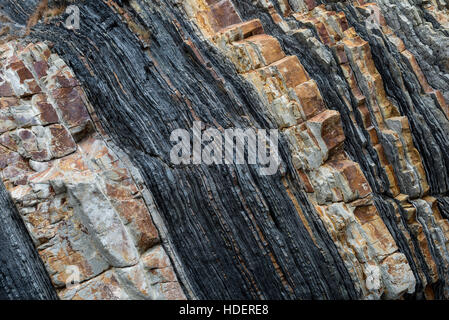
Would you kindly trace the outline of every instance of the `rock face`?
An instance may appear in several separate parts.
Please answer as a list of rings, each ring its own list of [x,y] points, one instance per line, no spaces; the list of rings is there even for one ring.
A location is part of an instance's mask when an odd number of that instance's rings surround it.
[[[97,122],[95,114],[89,108],[84,92],[68,66],[42,42],[23,47],[16,42],[11,41],[1,47],[2,73],[12,75],[5,79],[4,86],[11,88],[11,94],[2,96],[2,114],[9,120],[0,137],[2,179],[26,226],[59,296],[64,299],[136,299],[141,298],[164,299],[181,299],[185,298],[171,264],[161,244],[159,234],[153,222],[142,192],[121,159],[112,149],[112,145]],[[150,259],[156,252],[159,259]],[[71,282],[76,282],[77,286],[70,286]]]
[[[1,261],[0,288],[0,299],[4,300],[9,299],[53,299],[57,298],[56,293],[52,286],[47,273],[31,241],[16,209],[4,187],[0,188],[0,198],[1,202],[0,213],[0,237],[1,243],[0,247]]]
[[[6,241],[0,252],[19,256],[29,252],[35,259],[19,267],[32,275],[33,283],[23,283],[12,265],[1,266],[0,293],[9,298],[53,298],[56,293],[63,299],[449,299],[449,25],[449,6],[443,1],[389,1],[247,0],[121,1],[73,2],[80,10],[80,29],[67,28],[63,6],[30,0],[20,8],[15,1],[4,1],[0,16],[8,32],[0,47],[0,174],[14,206],[4,193],[4,233],[19,238],[19,249]],[[258,128],[279,130],[280,167],[275,175],[260,175],[260,165],[244,164],[208,165],[204,164],[174,165],[170,159],[172,130],[192,128],[194,121],[201,121],[207,129]]]

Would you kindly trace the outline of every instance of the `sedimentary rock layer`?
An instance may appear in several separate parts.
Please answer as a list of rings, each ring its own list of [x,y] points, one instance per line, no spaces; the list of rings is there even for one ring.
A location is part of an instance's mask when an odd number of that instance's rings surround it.
[[[159,235],[142,194],[120,158],[108,147],[107,140],[93,112],[89,113],[89,107],[84,93],[68,66],[42,42],[23,47],[12,41],[1,47],[2,75],[6,75],[3,85],[2,109],[1,160],[3,181],[19,211],[22,218],[61,298],[173,298],[184,298],[183,294],[167,256],[160,244]],[[79,282],[79,287],[65,288],[72,281]]]
[[[0,164],[2,179],[15,206],[5,206],[5,216],[20,216],[60,298],[79,299],[449,299],[449,152],[448,6],[440,1],[372,1],[262,0],[108,1],[71,1],[80,8],[80,29],[67,29],[61,3],[29,1],[22,5],[6,0],[0,16],[8,33],[0,47]],[[206,129],[252,128],[279,129],[280,168],[275,175],[260,175],[260,165],[174,165],[170,159],[172,130],[192,128],[194,121],[201,121]],[[36,255],[25,271],[34,273],[35,298],[55,297]],[[26,284],[20,284],[20,277],[7,265],[0,270],[18,289],[8,297],[24,297]],[[23,250],[32,249],[22,226],[7,222],[5,232],[22,236]],[[71,286],[75,271],[81,284]]]
[[[10,199],[8,194],[2,185],[0,192],[0,198],[1,202],[0,211],[0,239],[1,243],[0,247],[1,261],[0,284],[0,299],[4,300],[9,299],[55,299],[57,295],[50,281],[47,273],[37,253],[14,205]]]

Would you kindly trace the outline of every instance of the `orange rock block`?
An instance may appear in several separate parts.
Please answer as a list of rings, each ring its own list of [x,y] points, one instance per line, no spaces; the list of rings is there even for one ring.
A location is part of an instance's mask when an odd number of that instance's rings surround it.
[[[357,195],[357,198],[364,198],[371,194],[372,190],[361,169],[358,164],[350,160],[340,160],[338,161],[329,161],[329,165],[338,170],[346,179],[349,185],[352,192]]]
[[[289,56],[274,63],[269,67],[275,67],[279,71],[283,78],[288,88],[294,88],[299,85],[311,79],[310,78],[302,65],[299,60],[297,56]]]
[[[277,39],[271,36],[264,34],[259,34],[245,39],[245,41],[257,48],[257,50],[264,59],[265,67],[275,62],[284,58],[285,54],[282,49]]]

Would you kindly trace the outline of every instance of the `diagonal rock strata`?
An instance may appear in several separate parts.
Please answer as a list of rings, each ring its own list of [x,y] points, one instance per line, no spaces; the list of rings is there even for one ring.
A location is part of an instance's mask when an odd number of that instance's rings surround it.
[[[34,22],[28,38],[8,41],[0,47],[1,60],[0,83],[0,159],[2,179],[21,216],[60,297],[64,299],[237,299],[443,299],[448,297],[448,256],[447,144],[449,114],[446,79],[447,6],[436,0],[419,3],[380,0],[369,3],[362,1],[274,0],[248,1],[215,0],[157,1],[131,0],[82,4],[81,15],[84,27],[77,31],[66,30],[59,17],[52,17],[47,25]],[[280,130],[281,167],[275,176],[259,176],[257,165],[205,166],[175,165],[170,162],[170,131],[191,128],[194,121],[202,121],[209,128],[267,128]],[[20,10],[10,1],[2,10],[14,30],[26,24],[36,5],[32,0]],[[74,288],[65,286],[71,265],[81,269],[81,284]]]
[[[3,181],[16,205],[61,298],[103,299],[150,298],[184,298],[184,294],[178,283],[170,262],[164,264],[164,275],[155,282],[153,271],[145,272],[141,259],[149,249],[158,250],[165,259],[158,232],[153,222],[147,206],[131,175],[106,142],[107,137],[93,130],[95,115],[89,116],[87,99],[69,67],[42,42],[22,47],[18,42],[10,42],[1,48],[3,73],[12,75],[6,85],[12,87],[13,95],[1,97],[4,113],[12,115],[11,124],[1,136],[1,156]],[[66,288],[73,267],[79,272],[79,287]],[[146,264],[150,270],[160,270],[156,261],[155,265]]]
[[[234,25],[222,30],[213,39],[230,58],[240,64],[236,68],[244,73],[246,78],[254,84],[266,102],[267,108],[273,117],[279,119],[277,123],[284,131],[292,150],[293,164],[305,181],[317,210],[333,238],[340,248],[340,255],[345,258],[347,267],[362,286],[361,290],[367,298],[378,298],[385,291],[388,298],[398,297],[405,291],[413,292],[415,284],[414,278],[404,256],[396,252],[398,249],[370,200],[359,201],[348,207],[340,202],[348,203],[365,198],[370,192],[369,186],[357,164],[348,159],[340,147],[345,139],[338,111],[324,110],[324,103],[314,81],[309,77],[295,55],[286,57],[284,53],[274,53],[257,46],[254,39],[261,30],[260,21],[255,20]],[[391,264],[396,264],[405,276],[401,279],[385,270],[392,270]],[[376,286],[364,282],[372,273],[377,273]],[[360,241],[366,241],[365,247],[372,251],[364,254],[360,247]],[[306,112],[307,105],[317,107],[321,105],[322,109]],[[353,235],[354,239],[339,240],[344,233]],[[278,42],[273,37],[266,36],[265,41]],[[254,54],[246,48],[260,49]],[[279,44],[270,47],[281,51]],[[254,66],[252,71],[243,69],[249,66]],[[279,61],[273,61],[272,56],[279,57]],[[391,254],[395,258],[388,258]],[[304,116],[308,112],[310,116]],[[290,122],[285,121],[286,117]]]
[[[353,93],[353,99],[358,103],[350,105],[348,102],[346,107],[353,112],[355,106],[360,107],[362,114],[362,121],[357,119],[357,115],[349,117],[356,126],[360,124],[369,131],[365,134],[375,144],[379,142],[378,131],[384,127],[388,128],[386,139],[381,136],[382,140],[380,141],[383,146],[375,145],[375,150],[382,162],[385,167],[392,194],[389,192],[389,197],[396,195],[396,203],[400,202],[404,203],[404,194],[411,198],[418,197],[428,194],[429,190],[424,174],[428,174],[430,168],[427,164],[427,156],[422,160],[419,159],[419,155],[417,149],[421,151],[420,145],[416,150],[413,146],[416,142],[416,133],[412,130],[408,129],[407,120],[404,116],[400,118],[396,116],[390,120],[385,121],[386,125],[382,125],[385,116],[391,117],[391,110],[398,116],[398,110],[403,111],[402,103],[392,109],[391,104],[385,96],[382,83],[376,86],[376,82],[382,81],[382,77],[376,69],[379,66],[376,59],[371,60],[371,53],[366,41],[355,35],[354,29],[349,28],[348,22],[343,12],[338,13],[334,11],[330,11],[323,6],[317,6],[315,5],[309,13],[309,9],[305,9],[298,13],[293,13],[294,18],[299,21],[302,28],[297,30],[295,24],[291,23],[294,27],[284,30],[288,35],[293,35],[302,43],[309,46],[313,43],[313,47],[321,51],[319,55],[323,56],[323,49],[326,50],[322,45],[316,46],[316,41],[312,38],[318,39],[325,45],[333,49],[337,64],[341,65],[341,73],[336,70],[335,73],[344,75]],[[432,104],[437,105],[435,111],[440,113],[439,120],[441,124],[438,128],[443,130],[446,126],[446,120],[443,114],[446,113],[445,103],[439,91],[432,88],[426,84],[425,79],[418,65],[414,61],[413,55],[406,51],[397,37],[386,25],[381,13],[377,9],[379,23],[386,35],[394,44],[399,46],[408,67],[410,67],[421,85],[422,90],[419,94],[423,96],[422,92],[430,98],[438,95],[441,99],[433,99]],[[410,189],[410,181],[405,181],[399,176],[403,175],[410,179],[408,170],[404,164],[409,161],[417,174],[416,182],[421,181],[416,185],[415,192]],[[285,29],[286,24],[279,20],[280,15],[274,11],[275,6],[269,4],[264,7],[273,17],[273,21]],[[421,249],[427,257],[430,257],[429,250],[429,244],[424,241],[420,241],[421,247],[418,251],[418,258],[409,258],[409,260],[422,260],[421,255]],[[354,3],[355,10],[364,13],[376,7],[372,4]],[[372,120],[373,114],[373,110],[366,110],[366,102],[372,108],[373,102],[376,104],[381,103],[381,113]],[[434,258],[427,258],[427,265],[422,266],[426,270],[435,270],[435,263],[430,260],[437,259],[434,255]],[[385,221],[396,238],[397,243],[403,242],[397,236],[398,233],[390,222]],[[346,8],[352,9],[352,4],[336,5],[337,8],[344,9],[345,14],[349,14]],[[436,284],[437,288],[440,280],[429,280],[429,275],[426,274],[427,281]],[[369,173],[364,165],[365,159],[359,160],[365,173]],[[374,190],[383,190],[374,185],[372,179],[369,179]],[[392,133],[400,135],[392,141],[390,138]],[[398,151],[401,150],[399,154],[391,149],[395,143]],[[381,68],[382,76],[389,74],[383,71],[382,67],[387,64],[383,63]],[[363,51],[354,51],[357,47],[361,48],[364,47]],[[304,29],[304,27],[312,28],[312,33]],[[408,116],[409,120],[416,122],[416,119]],[[434,295],[428,292],[432,289],[426,289],[426,294]],[[368,31],[364,31],[363,36],[369,35]],[[377,206],[380,207],[379,199],[376,199]],[[402,82],[403,91],[407,91],[404,86],[404,82]],[[393,164],[388,170],[388,162]],[[422,272],[414,271],[416,276]],[[402,151],[404,160],[400,160]],[[441,279],[447,277],[441,273]],[[426,238],[421,233],[420,239]],[[380,57],[382,55],[374,55],[374,58]],[[370,100],[369,96],[373,96],[374,100]],[[396,97],[392,97],[393,101],[397,101]],[[381,216],[385,217],[385,213],[381,212]],[[376,44],[376,48],[380,48],[377,42]],[[366,147],[366,144],[360,146],[362,148]],[[376,80],[370,84],[371,79]],[[390,55],[391,61],[395,61]],[[405,233],[407,239],[410,236]],[[382,201],[387,200],[384,196]],[[413,134],[413,141],[410,135]],[[387,150],[387,157],[384,155]],[[355,137],[348,135],[352,139]],[[405,147],[400,147],[401,143]],[[398,184],[400,188],[394,186]],[[416,237],[416,231],[413,231]],[[416,247],[416,238],[414,241]],[[423,182],[422,186],[418,185]],[[383,56],[387,55],[383,52]],[[402,250],[410,250],[402,248]],[[413,251],[417,250],[409,248]],[[380,181],[379,177],[376,180]],[[414,223],[414,230],[416,230]]]

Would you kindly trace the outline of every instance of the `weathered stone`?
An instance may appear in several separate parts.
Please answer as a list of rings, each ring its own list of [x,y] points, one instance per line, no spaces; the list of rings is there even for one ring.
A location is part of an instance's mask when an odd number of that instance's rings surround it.
[[[153,287],[158,289],[159,296],[156,298],[167,300],[184,300],[185,296],[177,281],[177,278],[172,267],[169,259],[165,251],[162,246],[156,246],[145,254],[142,258],[143,265],[147,271],[149,282]]]
[[[94,239],[102,253],[107,259],[111,265],[118,267],[126,267],[136,264],[138,260],[138,254],[134,245],[131,237],[121,221],[117,213],[97,185],[95,181],[86,181],[88,182],[67,185],[69,198],[72,204]]]
[[[141,299],[164,299],[184,296],[173,271],[170,283],[158,283],[151,287],[139,256],[160,242],[159,235],[144,200],[135,196],[140,192],[128,171],[101,138],[90,131],[91,119],[84,103],[84,93],[68,67],[57,55],[52,54],[44,43],[30,44],[24,48],[14,41],[15,55],[11,57],[4,77],[2,70],[1,82],[5,76],[12,81],[15,91],[3,90],[0,97],[1,127],[4,133],[0,137],[0,165],[3,179],[51,278],[53,285],[58,288],[60,297],[70,299]],[[28,84],[34,80],[33,71],[43,87],[33,91]],[[77,287],[64,288],[73,280],[82,282]],[[106,271],[112,267],[119,267],[114,271]],[[78,144],[74,141],[83,138]]]
[[[39,115],[41,123],[44,125],[56,123],[60,122],[57,114],[53,106],[49,103],[48,102],[45,95],[41,94],[36,94],[38,95],[34,95],[32,99],[32,103],[34,108],[39,111]]]
[[[144,252],[159,241],[159,237],[158,232],[152,221],[145,205],[142,200],[126,200],[113,202],[115,208],[125,223],[131,229],[131,233],[134,238],[138,248],[143,252]]]
[[[61,111],[62,119],[68,126],[71,131],[79,132],[83,130],[89,121],[89,116],[86,108],[82,100],[80,95],[79,88],[73,87],[64,88],[56,89],[52,91],[51,95],[59,109]]]
[[[0,174],[61,297],[67,299],[248,299],[441,299],[449,297],[449,201],[446,196],[449,190],[449,120],[448,5],[442,1],[351,0],[347,1],[280,0],[246,1],[220,0],[86,2],[81,30],[69,30],[51,20],[33,25],[30,37],[0,44]],[[220,129],[249,127],[280,130],[282,162],[276,175],[260,177],[254,170],[259,165],[179,166],[170,163],[170,133],[177,128],[189,129],[193,118]],[[7,25],[15,30],[34,7],[5,0],[5,12],[23,12],[19,20]],[[81,284],[70,288],[71,270],[80,270]],[[53,53],[44,42],[29,43],[31,39],[49,39],[56,45]]]
[[[50,148],[53,157],[58,158],[68,155],[76,150],[76,145],[72,137],[67,129],[63,125],[55,124],[48,127],[51,135]]]
[[[78,300],[125,300],[130,298],[125,291],[120,285],[118,281],[118,276],[113,270],[109,270],[97,277],[89,281],[71,288],[60,291],[59,295],[65,299]]]
[[[295,87],[295,91],[301,103],[301,109],[304,115],[305,119],[309,119],[313,117],[323,111],[324,111],[325,107],[324,102],[319,91],[315,81],[311,80],[303,83]]]

